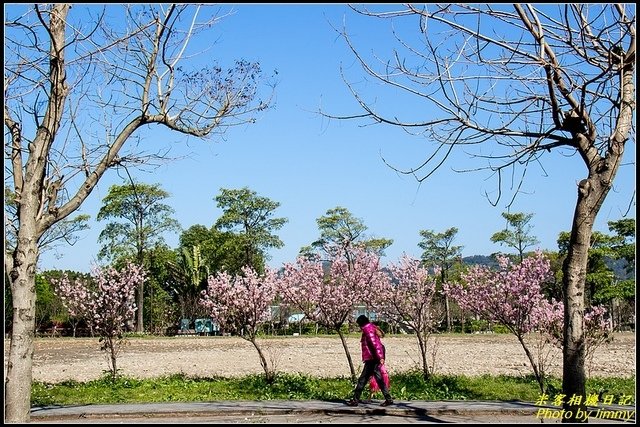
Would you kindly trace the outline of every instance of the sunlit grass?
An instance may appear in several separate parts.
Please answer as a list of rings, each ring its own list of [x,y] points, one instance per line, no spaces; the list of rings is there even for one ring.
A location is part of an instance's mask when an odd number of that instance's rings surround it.
[[[280,373],[272,384],[267,384],[264,375],[250,375],[239,378],[195,378],[179,374],[151,379],[136,379],[120,377],[115,380],[106,375],[100,379],[87,382],[67,381],[55,384],[34,382],[32,389],[32,406],[95,404],[169,402],[187,402],[229,400],[336,400],[349,398],[354,387],[349,378],[317,378],[302,374]],[[539,387],[533,376],[489,376],[472,377],[445,375],[433,375],[426,381],[419,371],[411,371],[391,376],[391,393],[397,400],[474,400],[535,402],[540,396]],[[616,403],[620,395],[632,396],[635,403],[635,377],[629,378],[592,378],[587,381],[587,394],[612,395]],[[550,377],[548,394],[552,396],[561,392],[561,379]]]

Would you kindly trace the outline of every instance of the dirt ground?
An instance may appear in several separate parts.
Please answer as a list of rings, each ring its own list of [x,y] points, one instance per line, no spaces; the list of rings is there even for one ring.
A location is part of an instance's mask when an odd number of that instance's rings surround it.
[[[177,373],[195,377],[208,377],[217,376],[230,377],[263,372],[255,349],[251,343],[238,337],[217,337],[183,336],[159,338],[130,338],[118,358],[118,365],[123,375],[140,378],[157,377]],[[530,374],[532,370],[521,346],[514,336],[505,334],[477,334],[473,335],[434,335],[429,342],[429,363],[437,374],[460,374],[472,376],[486,374],[504,374],[511,375]],[[33,365],[33,380],[52,383],[68,380],[86,381],[99,378],[108,367],[108,362],[96,338],[36,338]],[[272,338],[258,341],[277,372],[302,373],[322,377],[349,376],[349,366],[339,337],[289,336]],[[588,364],[591,376],[636,376],[636,342],[634,333],[617,333],[611,343],[603,345],[596,350],[592,363]],[[416,338],[410,335],[393,335],[384,338],[387,351],[387,366],[391,374],[422,366]],[[548,373],[561,377],[562,357],[560,350],[553,349],[546,364]],[[357,369],[361,367],[359,337],[352,336],[347,339],[350,352]],[[5,338],[4,346],[6,371],[9,341]]]

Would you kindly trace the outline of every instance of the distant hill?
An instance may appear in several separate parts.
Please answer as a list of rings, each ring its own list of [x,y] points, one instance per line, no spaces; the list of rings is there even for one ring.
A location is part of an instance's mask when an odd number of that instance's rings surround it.
[[[484,255],[474,255],[470,256],[464,257],[462,259],[463,264],[468,265],[483,265],[493,267],[497,267],[498,265],[494,258],[490,256]]]
[[[627,272],[627,266],[628,264],[626,260],[621,259],[617,260],[608,260],[607,265],[611,268],[618,279],[630,279],[635,277],[635,271]],[[492,267],[498,267],[497,263],[492,256],[482,255],[474,255],[461,258],[464,265],[480,265]]]
[[[607,264],[614,272],[616,278],[624,280],[631,279],[635,277],[635,269],[632,271],[627,271],[628,262],[623,259],[617,260],[609,260]]]

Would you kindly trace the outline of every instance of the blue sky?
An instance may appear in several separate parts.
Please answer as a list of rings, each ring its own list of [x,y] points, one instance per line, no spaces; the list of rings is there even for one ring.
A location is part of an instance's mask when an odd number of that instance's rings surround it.
[[[278,70],[275,106],[261,114],[255,124],[231,129],[224,137],[205,141],[189,139],[166,130],[144,134],[143,143],[172,146],[172,155],[189,156],[152,171],[135,173],[136,180],[158,184],[172,195],[165,202],[175,210],[175,217],[184,229],[196,224],[211,226],[221,214],[214,199],[222,188],[248,188],[281,204],[275,215],[290,220],[277,234],[286,246],[270,252],[270,265],[276,267],[295,259],[300,247],[310,244],[320,235],[315,220],[331,208],[342,206],[364,222],[370,236],[394,239],[394,243],[387,249],[385,262],[395,261],[404,253],[419,258],[419,231],[426,229],[441,233],[452,226],[459,229],[455,244],[463,246],[463,256],[484,255],[507,249],[491,242],[491,235],[505,226],[502,216],[507,200],[494,207],[485,199],[484,192],[495,192],[496,182],[481,173],[456,173],[451,169],[470,166],[465,157],[460,155],[421,185],[411,176],[400,175],[384,164],[382,157],[402,169],[417,165],[425,155],[425,140],[385,126],[362,126],[362,122],[329,120],[316,113],[319,108],[334,114],[360,113],[340,74],[340,66],[354,81],[363,76],[346,45],[331,25],[340,27],[344,21],[356,40],[368,50],[375,45],[383,47],[389,41],[388,29],[392,22],[357,16],[343,4],[254,5],[235,5],[235,13],[219,22],[217,43],[211,53],[227,63],[240,58],[260,62],[265,73]],[[545,158],[545,173],[532,167],[528,173],[525,186],[510,211],[533,213],[532,233],[540,240],[540,249],[557,250],[556,240],[559,232],[570,230],[576,196],[576,183],[587,175],[579,159],[552,153]],[[58,248],[59,258],[52,250],[41,255],[40,269],[67,269],[88,272],[99,250],[98,235],[107,223],[92,222],[90,230],[82,232],[78,244]],[[607,221],[620,219],[627,210],[635,187],[635,141],[627,143],[626,161],[598,217],[595,229],[608,233]],[[79,211],[95,218],[110,185],[124,182],[112,171],[101,182]],[[165,236],[169,246],[177,247],[178,233]],[[397,108],[415,108],[402,104]]]

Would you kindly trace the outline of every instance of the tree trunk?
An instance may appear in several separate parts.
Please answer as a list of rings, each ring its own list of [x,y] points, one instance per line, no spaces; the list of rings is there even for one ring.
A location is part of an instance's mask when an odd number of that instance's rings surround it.
[[[577,418],[577,410],[586,411],[586,388],[585,359],[586,353],[584,333],[585,293],[585,284],[588,256],[594,221],[610,188],[610,175],[596,174],[591,174],[589,179],[582,180],[578,187],[578,198],[574,215],[568,253],[563,265],[564,312],[563,347],[563,393],[567,396],[563,405],[566,416],[562,421],[571,422],[581,421]],[[566,402],[574,396],[581,397],[580,404]],[[619,164],[619,159],[615,167]]]
[[[620,83],[621,93],[620,108],[617,121],[604,157],[600,156],[594,140],[588,140],[586,135],[575,134],[576,146],[589,172],[588,178],[581,181],[578,187],[578,196],[572,224],[568,253],[563,265],[564,315],[563,344],[563,392],[569,400],[572,396],[582,396],[581,404],[577,405],[564,402],[563,409],[571,415],[563,418],[563,422],[577,422],[577,409],[585,410],[585,349],[583,323],[584,307],[584,290],[588,257],[588,251],[595,219],[612,185],[623,157],[625,143],[632,128],[633,113],[635,109],[635,45],[632,54],[626,56],[620,71],[621,79]],[[595,136],[595,130],[591,136]]]
[[[45,175],[49,151],[59,128],[67,92],[64,55],[66,20],[70,4],[56,4],[51,7],[50,20],[48,29],[51,39],[51,44],[49,48],[49,96],[46,112],[42,118],[34,139],[28,145],[28,158],[26,164],[22,164],[22,156],[26,153],[20,149],[21,139],[18,124],[9,127],[17,130],[12,136],[12,172],[17,200],[17,215],[19,223],[15,250],[9,255],[5,252],[5,267],[9,267],[12,293],[13,319],[8,365],[5,381],[5,423],[22,423],[30,421],[30,406],[35,327],[35,314],[36,294],[35,277],[39,252],[38,243],[43,234],[55,221],[59,215],[51,185],[45,185]],[[11,124],[12,120],[5,115],[5,123]]]
[[[138,333],[144,333],[144,321],[143,317],[144,311],[144,282],[141,281],[137,287],[135,292],[136,298],[136,312],[135,331]],[[144,248],[145,244],[143,239],[141,237],[137,246],[137,257],[138,265],[143,266],[144,264]],[[142,230],[143,225],[141,222],[137,227]]]
[[[616,317],[617,313],[616,306],[616,299],[612,298],[610,302],[610,315],[609,319],[610,325],[612,331],[616,331],[617,326]]]
[[[12,295],[13,313],[13,321],[7,370],[5,381],[5,422],[18,423],[25,423],[30,421],[30,408],[32,373],[32,366],[34,347],[35,309],[36,303],[35,282],[36,266],[38,251],[36,242],[19,239],[17,247],[14,254],[13,267],[10,274]]]
[[[415,329],[421,355],[422,363],[423,378],[426,380],[429,380],[430,374],[428,365],[427,354],[427,339],[423,338],[423,337],[417,328],[413,328]]]
[[[534,373],[535,378],[539,385],[541,394],[546,394],[546,380],[544,371],[543,366],[538,364],[535,359],[533,355],[529,349],[522,335],[515,334],[525,353],[529,361]]]
[[[251,335],[247,340],[252,343],[258,353],[261,365],[265,374],[265,380],[267,384],[271,384],[274,382],[276,374],[275,371],[275,367],[270,367],[263,352],[261,348],[258,344],[255,336]]]
[[[447,332],[451,332],[451,326],[452,324],[451,319],[451,315],[449,298],[446,294],[445,297],[445,301],[446,321],[446,330]]]
[[[117,364],[117,347],[116,349],[117,344],[115,341],[117,338],[111,336],[109,337],[105,337],[105,349],[109,353],[111,376],[111,380],[114,381],[116,380],[118,375]]]
[[[137,333],[143,333],[144,331],[143,313],[144,295],[144,284],[145,283],[141,282],[136,289],[136,318],[135,329]]]
[[[587,266],[587,261],[595,213],[589,210],[588,195],[589,180],[584,180],[580,183],[578,201],[573,221],[568,253],[562,267],[562,283],[564,290],[564,319],[562,359],[562,392],[570,399],[574,396],[582,396],[583,402],[585,397],[585,383],[586,379],[584,367],[585,358],[584,335],[584,291]],[[567,417],[566,421],[578,421],[575,415],[579,409],[583,411],[587,408],[583,403],[571,405],[565,401],[563,407],[566,413],[570,412],[574,417]]]
[[[356,375],[355,370],[346,339],[339,327],[336,329],[340,338],[347,358],[350,370],[351,378],[354,383],[357,379]]]

